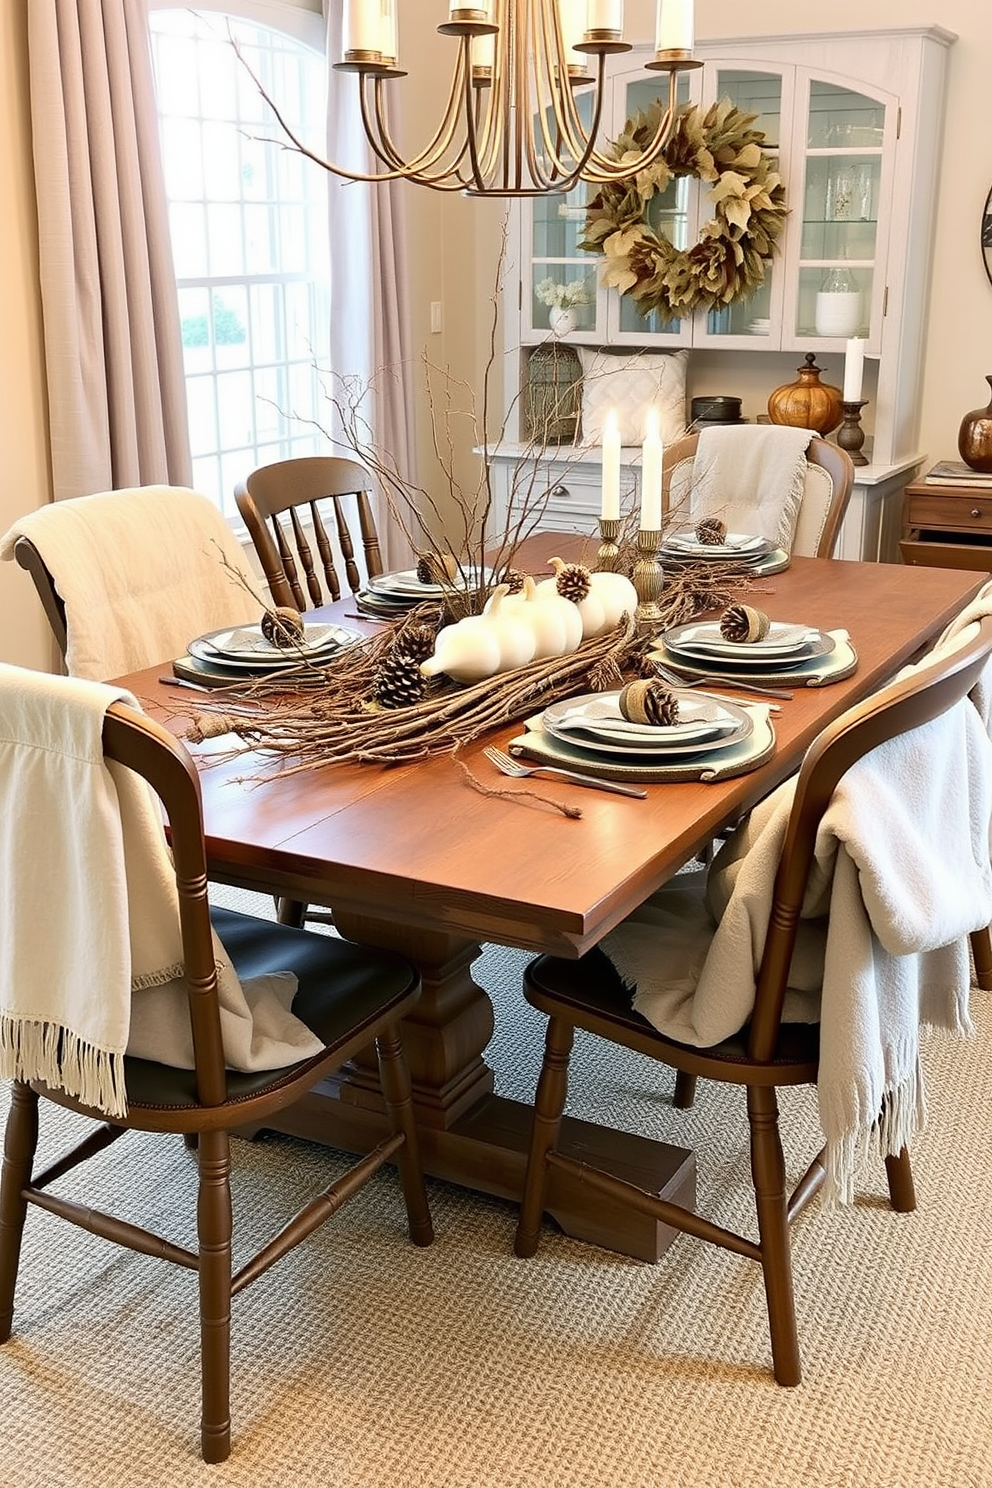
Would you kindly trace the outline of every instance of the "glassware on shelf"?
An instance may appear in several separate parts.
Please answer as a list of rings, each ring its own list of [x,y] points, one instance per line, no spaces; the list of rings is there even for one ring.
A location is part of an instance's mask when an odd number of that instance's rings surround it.
[[[857,331],[861,323],[861,294],[853,273],[846,266],[838,265],[826,273],[821,290],[816,294],[814,321],[816,334],[826,337],[849,337]]]

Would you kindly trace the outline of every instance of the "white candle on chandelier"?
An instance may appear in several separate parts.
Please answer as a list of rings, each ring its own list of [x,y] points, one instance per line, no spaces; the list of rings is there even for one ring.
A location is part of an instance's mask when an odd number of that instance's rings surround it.
[[[602,504],[601,515],[604,520],[619,520],[620,464],[621,447],[618,420],[615,410],[610,410],[604,422],[602,441]]]
[[[384,60],[395,63],[398,53],[396,0],[381,0],[382,6],[380,28],[380,50]]]
[[[656,32],[656,51],[691,51],[694,44],[694,23],[693,0],[658,0]]]
[[[844,402],[855,402],[860,400],[862,391],[864,350],[865,342],[863,338],[851,338],[846,341],[842,397]]]
[[[647,531],[661,531],[662,497],[663,446],[657,409],[653,408],[648,411],[647,424],[642,445],[642,478],[640,524],[641,529]]]
[[[381,0],[347,0],[344,16],[343,39],[343,52],[380,52],[382,29],[382,11]]]
[[[586,64],[585,54],[576,52],[574,48],[583,38],[586,28],[586,0],[558,0],[558,11],[567,65],[585,68]]]
[[[495,32],[478,36],[473,36],[470,41],[470,60],[473,68],[486,68],[492,71],[495,65],[495,51],[496,37]]]
[[[619,32],[623,31],[623,0],[588,0],[587,26],[590,31],[602,30]]]

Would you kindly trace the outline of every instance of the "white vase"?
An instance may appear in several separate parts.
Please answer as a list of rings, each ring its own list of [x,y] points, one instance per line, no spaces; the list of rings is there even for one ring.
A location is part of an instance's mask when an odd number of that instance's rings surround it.
[[[826,337],[849,337],[859,330],[861,322],[861,295],[858,290],[850,291],[821,291],[816,294],[814,323],[817,334]]]
[[[566,336],[575,330],[577,326],[577,315],[574,308],[553,306],[549,312],[549,323],[552,334],[558,337]]]

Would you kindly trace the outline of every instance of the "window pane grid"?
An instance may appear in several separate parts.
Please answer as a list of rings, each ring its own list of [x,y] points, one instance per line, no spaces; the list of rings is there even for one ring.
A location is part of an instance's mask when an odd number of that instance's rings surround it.
[[[325,124],[323,58],[283,33],[221,15],[171,10],[150,15],[161,135],[182,328],[194,483],[234,518],[233,486],[254,467],[274,459],[326,451],[329,443],[319,429],[326,401],[321,384],[327,362],[329,306],[326,175],[282,144],[278,127],[230,42],[227,21],[246,62],[303,138],[321,140]]]

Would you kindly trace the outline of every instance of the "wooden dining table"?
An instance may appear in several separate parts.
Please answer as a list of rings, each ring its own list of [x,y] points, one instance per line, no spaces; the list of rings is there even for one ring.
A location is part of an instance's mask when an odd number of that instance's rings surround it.
[[[795,557],[787,571],[752,581],[748,599],[777,619],[848,631],[859,659],[855,673],[829,686],[797,689],[774,716],[776,750],[759,769],[727,781],[649,784],[646,799],[630,799],[552,780],[505,781],[481,753],[486,741],[505,746],[522,725],[509,724],[461,751],[467,768],[486,786],[514,786],[522,795],[481,795],[450,756],[394,766],[340,763],[288,775],[260,754],[228,758],[231,736],[190,747],[200,764],[209,870],[215,880],[331,907],[341,934],[408,954],[423,972],[423,997],[403,1028],[426,1170],[437,1177],[514,1200],[522,1186],[531,1107],[498,1095],[484,1054],[494,1029],[492,1002],[471,976],[482,942],[578,958],[800,765],[804,750],[827,723],[882,684],[931,641],[976,592],[986,576],[964,571]],[[321,1085],[280,1117],[280,1130],[349,1151],[365,1151],[387,1129],[372,1050],[334,1080]],[[694,1155],[686,1149],[572,1119],[565,1133],[566,1148],[677,1201],[692,1203],[695,1187]],[[654,1260],[673,1234],[644,1215],[608,1216],[595,1196],[556,1170],[549,1208],[568,1234]],[[167,663],[122,680],[153,715],[182,737],[197,697],[161,683]],[[538,534],[516,560],[537,572],[565,542]],[[353,619],[354,602],[343,600],[319,613],[373,634],[378,626]],[[569,818],[538,798],[547,795],[582,811]]]

